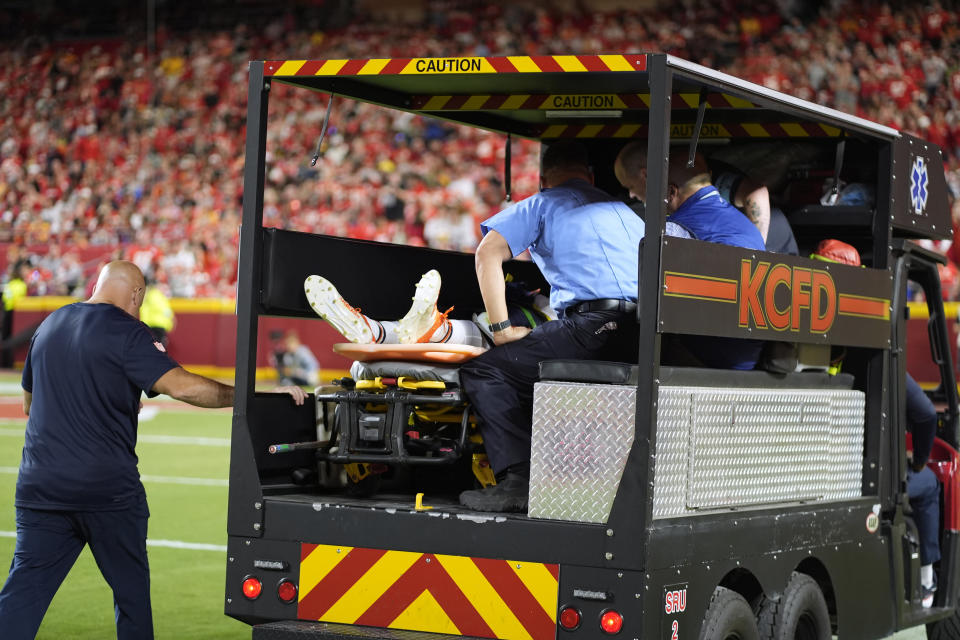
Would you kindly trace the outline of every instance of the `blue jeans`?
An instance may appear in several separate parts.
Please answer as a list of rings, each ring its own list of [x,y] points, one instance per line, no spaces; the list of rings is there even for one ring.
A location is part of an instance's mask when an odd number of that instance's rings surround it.
[[[940,559],[939,536],[939,487],[937,478],[931,469],[926,467],[919,472],[908,469],[907,480],[907,492],[920,539],[920,549],[921,563],[925,565],[934,563]]]
[[[148,510],[143,498],[140,503],[128,509],[115,511],[49,511],[18,507],[16,511],[17,540],[10,572],[0,594],[0,629],[5,640],[29,640],[34,638],[50,602],[86,544],[90,545],[93,556],[102,574],[113,591],[117,634],[118,640],[153,639],[149,575],[146,546]]]

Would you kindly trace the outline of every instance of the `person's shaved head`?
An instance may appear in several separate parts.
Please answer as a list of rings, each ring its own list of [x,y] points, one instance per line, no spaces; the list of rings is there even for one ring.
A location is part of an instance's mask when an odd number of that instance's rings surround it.
[[[100,273],[92,297],[86,302],[93,303],[106,303],[115,305],[136,318],[142,302],[145,286],[144,276],[137,265],[131,262],[119,260],[111,262],[104,266]]]
[[[694,167],[688,167],[688,148],[684,146],[673,146],[670,150],[668,172],[667,211],[672,212],[691,195],[701,188],[710,184],[710,174],[705,158],[700,152],[695,153]],[[614,172],[619,182],[629,191],[631,196],[641,200],[645,199],[647,178],[647,140],[636,140],[629,143],[619,152],[614,165]]]

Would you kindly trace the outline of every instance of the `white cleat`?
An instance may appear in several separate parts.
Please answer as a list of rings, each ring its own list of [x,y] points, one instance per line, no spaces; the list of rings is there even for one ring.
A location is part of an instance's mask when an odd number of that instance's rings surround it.
[[[442,315],[438,312],[436,305],[441,284],[440,274],[435,270],[430,270],[422,276],[417,284],[412,306],[405,316],[399,321],[397,331],[399,341],[403,344],[415,344],[421,341],[429,341],[437,329],[445,323],[446,317],[441,318],[438,325],[438,317]]]
[[[370,343],[375,342],[373,332],[365,316],[346,302],[331,283],[323,277],[316,275],[310,275],[304,282],[304,290],[308,301],[311,307],[318,315],[329,323],[349,341],[353,343]]]

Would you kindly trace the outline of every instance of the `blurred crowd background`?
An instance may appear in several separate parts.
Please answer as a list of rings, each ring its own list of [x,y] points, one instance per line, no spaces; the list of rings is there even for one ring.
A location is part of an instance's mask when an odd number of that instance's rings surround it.
[[[648,3],[652,8],[619,9],[615,2],[558,4],[431,0],[385,3],[314,0],[271,3],[249,0],[190,3],[169,1],[87,3],[40,0],[0,12],[0,260],[4,282],[21,275],[30,295],[88,295],[98,266],[114,256],[132,259],[168,295],[179,297],[234,297],[241,206],[248,60],[596,53],[668,52],[776,89],[924,137],[943,147],[956,231],[960,208],[953,205],[960,193],[960,20],[955,2],[888,3],[864,1],[739,3],[727,0]],[[504,137],[345,100],[335,100],[321,158],[310,166],[329,98],[274,84],[268,140],[264,225],[471,252],[478,242],[478,221],[503,205]],[[514,141],[512,190],[515,201],[534,192],[538,185],[537,144]],[[944,274],[946,296],[957,298],[960,244],[947,241],[934,246],[952,259]]]

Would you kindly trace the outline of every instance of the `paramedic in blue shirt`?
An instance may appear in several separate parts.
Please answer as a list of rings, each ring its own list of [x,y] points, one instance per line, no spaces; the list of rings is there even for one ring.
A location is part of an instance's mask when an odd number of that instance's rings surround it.
[[[635,362],[638,348],[636,341],[636,304],[638,288],[638,250],[645,223],[627,206],[594,186],[586,150],[580,143],[564,141],[551,144],[540,161],[542,191],[504,210],[480,224],[484,235],[475,256],[477,277],[496,346],[460,367],[461,382],[479,418],[486,451],[498,482],[494,487],[461,493],[461,505],[485,511],[524,511],[527,505],[532,419],[533,387],[539,376],[539,362],[551,359],[605,359]],[[551,288],[551,305],[559,314],[558,320],[541,324],[534,329],[509,325],[502,263],[528,250]]]
[[[141,392],[152,396],[162,393],[200,407],[224,407],[233,405],[234,388],[183,370],[137,317],[146,290],[143,275],[133,262],[116,261],[104,266],[90,300],[59,308],[42,322],[32,339],[22,375],[23,405],[28,418],[15,498],[17,537],[11,569],[0,595],[0,636],[6,640],[33,639],[51,600],[86,544],[113,592],[117,635],[119,640],[153,638],[148,562],[146,550],[148,506],[137,468],[135,449]],[[298,387],[277,388],[302,405],[306,394]]]
[[[693,239],[765,251],[764,238],[755,225],[737,209],[721,197],[716,187],[712,185],[710,171],[701,153],[696,153],[693,167],[687,167],[688,147],[671,147],[668,168],[668,187],[665,206],[669,221],[683,228]],[[762,341],[690,335],[678,336],[667,334],[661,344],[662,364],[701,366],[747,370],[753,369],[759,358],[762,347]],[[615,173],[618,180],[635,198],[642,200],[646,197],[646,166],[647,140],[637,140],[627,144],[619,153],[615,162]]]

